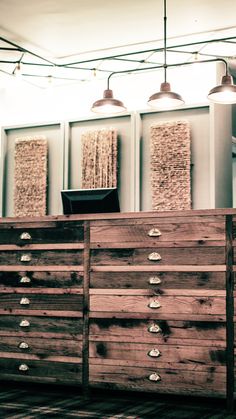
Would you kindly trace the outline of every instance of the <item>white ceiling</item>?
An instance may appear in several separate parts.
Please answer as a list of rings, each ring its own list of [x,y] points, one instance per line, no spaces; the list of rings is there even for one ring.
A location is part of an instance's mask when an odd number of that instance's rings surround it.
[[[102,57],[110,55],[154,48],[163,46],[163,0],[40,0],[0,0],[0,37],[4,38],[58,64],[68,63]],[[167,31],[168,45],[178,45],[185,42],[236,36],[236,0],[167,0]],[[236,38],[233,43],[219,44],[217,52],[212,51],[211,44],[205,46],[204,52],[217,55],[236,57]],[[14,52],[0,51],[0,60],[9,60]],[[45,75],[49,74],[48,69],[36,68],[31,67],[31,71]],[[107,71],[115,71],[120,62],[116,62],[117,67],[109,67],[100,61],[99,65]],[[0,65],[0,69],[12,73],[12,67]],[[159,63],[163,58],[156,55],[152,61]],[[19,59],[21,54],[19,52],[13,56],[15,61]],[[7,47],[3,41],[0,46]],[[172,60],[179,59],[174,57],[172,52]],[[29,61],[29,56],[23,58]]]

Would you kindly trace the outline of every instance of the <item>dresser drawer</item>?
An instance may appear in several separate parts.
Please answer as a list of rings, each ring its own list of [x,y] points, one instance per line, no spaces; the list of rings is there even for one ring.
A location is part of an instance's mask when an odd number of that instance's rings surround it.
[[[82,341],[74,338],[73,340],[67,339],[58,339],[52,338],[48,339],[43,337],[39,338],[32,337],[26,336],[23,338],[19,336],[1,336],[0,341],[0,352],[9,353],[33,354],[45,360],[48,358],[63,357],[82,357]]]
[[[127,342],[139,342],[160,344],[167,343],[177,343],[181,344],[195,341],[195,345],[199,343],[198,341],[209,341],[212,346],[214,340],[222,341],[226,341],[226,326],[224,322],[206,321],[187,321],[152,319],[124,319],[101,318],[97,319],[90,319],[90,324],[89,331],[90,341]],[[236,324],[235,326],[235,333],[236,331]]]
[[[159,217],[136,219],[104,220],[91,221],[91,243],[97,243],[99,242],[106,243],[145,242],[147,244],[153,240],[160,241],[204,241],[225,240],[225,222],[224,217],[220,216],[196,216],[192,217]]]
[[[195,247],[162,247],[152,248],[122,249],[95,249],[91,250],[91,266],[96,265],[103,266],[108,265],[112,266],[121,265],[153,265],[157,266],[164,265],[221,265],[225,264],[225,247],[221,246],[215,247],[199,246]]]
[[[63,383],[63,382],[67,383],[68,382],[78,384],[82,384],[82,367],[81,363],[73,362],[66,362],[40,361],[23,358],[0,358],[0,377],[3,379],[13,379],[14,381],[14,376],[19,377],[24,380],[25,379],[31,381],[30,378],[37,379],[35,378],[40,378],[46,381],[50,378],[55,378],[54,382],[55,381]]]
[[[129,268],[133,270],[113,271],[109,272],[100,270],[97,272],[95,268],[91,270],[90,277],[90,288],[103,288],[116,289],[120,288],[135,289],[153,289],[157,287],[161,289],[198,289],[196,288],[205,289],[225,289],[225,272],[167,272],[157,270],[149,271],[134,271],[134,268]]]
[[[165,393],[193,395],[199,395],[206,396],[206,391],[209,398],[211,396],[225,395],[226,391],[226,378],[225,367],[204,367],[203,369],[201,365],[184,365],[179,368],[173,368],[170,364],[169,368],[161,368],[157,366],[156,368],[142,368],[137,366],[119,365],[91,364],[90,369],[90,382],[91,386],[101,388],[107,388],[117,390],[135,390]]]
[[[14,265],[29,266],[36,265],[40,266],[51,265],[81,265],[83,262],[83,250],[80,249],[76,250],[46,250],[16,251],[6,250],[2,252],[0,248],[0,265]]]
[[[43,293],[39,294],[31,293],[27,294],[27,292],[23,293],[6,293],[8,292],[0,293],[0,310],[8,311],[9,313],[14,310],[23,310],[27,313],[27,310],[37,310],[76,311],[82,311],[83,307],[83,295],[79,294],[71,294],[67,292],[63,293]]]
[[[0,223],[0,244],[12,244],[22,246],[37,243],[67,243],[82,242],[84,238],[84,231],[83,222],[79,221],[58,221],[56,222],[50,221],[48,222],[27,222],[29,223],[18,222]]]
[[[83,285],[83,272],[71,271],[64,272],[56,271],[21,271],[17,272],[13,271],[0,271],[0,288],[1,285],[13,287],[38,287],[61,288],[65,287],[76,288],[81,288]]]
[[[199,342],[198,346],[184,345],[157,344],[114,342],[108,342],[99,341],[95,342],[91,342],[90,345],[89,354],[90,358],[96,358],[102,360],[120,360],[122,361],[127,360],[141,362],[143,366],[151,362],[158,367],[159,363],[168,367],[168,363],[183,364],[201,363],[202,366],[215,365],[225,365],[226,356],[225,346],[223,343],[219,346],[204,346],[204,342]]]
[[[182,295],[160,295],[151,297],[144,295],[110,295],[104,293],[104,295],[90,295],[90,310],[93,312],[120,312],[132,314],[133,313],[144,313],[155,314],[161,317],[162,314],[185,314],[186,318],[189,314],[202,315],[225,315],[225,296],[216,297],[218,296],[194,296],[194,294],[190,296]]]
[[[82,318],[66,317],[57,317],[35,316],[23,316],[5,315],[0,317],[0,336],[9,336],[13,335],[20,336],[28,336],[41,337],[43,332],[45,337],[71,338],[75,335],[79,338],[81,338],[83,333],[83,322]],[[78,311],[78,315],[82,315]]]

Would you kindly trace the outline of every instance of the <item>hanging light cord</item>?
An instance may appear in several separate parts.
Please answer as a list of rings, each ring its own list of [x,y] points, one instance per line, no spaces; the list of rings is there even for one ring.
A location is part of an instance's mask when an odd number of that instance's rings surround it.
[[[166,6],[166,0],[164,0],[164,81],[166,84],[166,79],[167,79],[166,75],[167,71],[167,28],[166,30],[167,24]]]

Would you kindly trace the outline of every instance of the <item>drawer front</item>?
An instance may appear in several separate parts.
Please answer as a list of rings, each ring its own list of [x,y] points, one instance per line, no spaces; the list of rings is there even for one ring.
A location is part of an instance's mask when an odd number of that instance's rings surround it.
[[[91,250],[91,265],[143,265],[153,265],[157,266],[164,265],[218,265],[225,264],[225,247],[220,246],[218,247],[206,247],[199,245],[198,247],[190,248],[178,247],[174,248],[168,247],[132,249],[95,249]]]
[[[224,322],[217,322],[209,321],[205,322],[201,321],[189,321],[167,320],[147,319],[149,320],[139,319],[115,319],[103,318],[101,319],[90,319],[90,340],[92,341],[125,342],[139,342],[160,344],[167,343],[178,342],[183,344],[183,339],[187,345],[189,340],[204,341],[212,341],[216,340],[221,341],[225,341],[226,337],[226,327]]]
[[[202,346],[200,341],[198,346],[190,346],[163,344],[150,344],[140,343],[108,342],[98,341],[90,343],[89,354],[90,358],[96,358],[102,360],[141,361],[143,366],[151,362],[158,367],[159,362],[163,366],[168,367],[168,363],[181,364],[186,364],[201,363],[202,367],[212,365],[225,365],[226,355],[225,346],[213,347]]]
[[[53,337],[59,337],[61,336],[67,338],[71,336],[72,338],[75,334],[79,339],[82,335],[83,331],[83,322],[82,318],[58,317],[34,316],[21,316],[5,315],[0,317],[0,336],[7,335],[28,336],[26,335],[41,336],[43,332],[45,336],[49,335]]]
[[[29,266],[36,265],[40,266],[51,265],[81,265],[83,262],[83,250],[60,250],[52,251],[54,250],[42,251],[38,250],[30,251],[21,251],[0,251],[0,265],[16,265]]]
[[[148,243],[154,240],[162,242],[163,241],[198,241],[225,240],[225,222],[222,216],[206,217],[181,217],[149,218],[125,220],[117,220],[91,221],[91,243],[98,243],[100,242],[107,243],[143,242]]]
[[[197,288],[204,289],[225,289],[225,272],[163,272],[155,270],[150,272],[134,272],[130,271],[116,272],[98,272],[92,271],[90,274],[90,288],[107,288],[116,289],[120,288],[145,289],[152,289],[157,287],[165,289],[193,289]]]
[[[11,353],[31,354],[37,355],[40,359],[42,356],[44,360],[49,357],[68,357],[66,356],[81,357],[82,355],[82,341],[77,340],[61,339],[33,338],[25,336],[24,338],[16,336],[1,336],[0,341],[0,352]]]
[[[47,378],[56,378],[58,383],[69,382],[82,383],[82,368],[81,363],[69,362],[64,362],[40,361],[22,358],[23,359],[7,358],[0,358],[0,377],[3,379],[9,377],[14,379],[14,376],[29,379],[30,377],[34,378],[39,377],[47,380]]]
[[[208,396],[221,395],[225,396],[226,380],[225,368],[221,367],[209,368],[203,371],[195,365],[187,367],[183,366],[182,369],[166,368],[140,368],[136,366],[131,366],[108,365],[100,364],[100,365],[90,365],[90,384],[94,387],[114,389],[137,390],[143,391],[158,392],[195,395],[206,395],[206,390]]]
[[[90,310],[96,312],[113,312],[136,313],[154,313],[159,315],[164,314],[183,314],[187,315],[190,314],[219,315],[225,315],[225,297],[187,296],[183,296],[179,295],[175,296],[165,296],[161,295],[152,297],[139,295],[90,295]]]
[[[81,288],[83,285],[83,272],[68,272],[46,271],[45,272],[39,271],[30,272],[25,271],[13,272],[5,271],[0,272],[0,285],[26,288],[36,287],[61,288],[65,287],[76,288]]]
[[[84,238],[84,228],[82,222],[65,221],[59,222],[31,223],[0,223],[0,244],[15,244],[22,246],[31,244],[60,243],[67,243],[82,242]]]
[[[75,311],[82,311],[83,307],[83,295],[59,294],[26,294],[0,293],[0,309],[5,310],[10,312],[13,310],[42,310]]]

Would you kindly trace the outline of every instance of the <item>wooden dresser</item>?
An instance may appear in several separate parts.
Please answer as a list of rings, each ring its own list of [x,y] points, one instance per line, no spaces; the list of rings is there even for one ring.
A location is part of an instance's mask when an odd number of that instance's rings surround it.
[[[204,396],[227,397],[228,408],[232,410],[234,393],[234,312],[233,279],[234,217],[236,223],[236,209],[176,212],[152,212],[49,217],[30,219],[1,218],[0,226],[0,378],[6,380],[21,380],[82,385],[86,392],[90,387]]]

